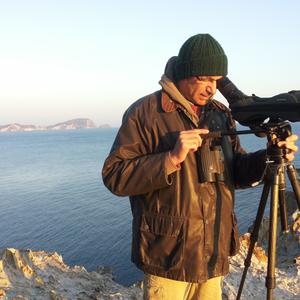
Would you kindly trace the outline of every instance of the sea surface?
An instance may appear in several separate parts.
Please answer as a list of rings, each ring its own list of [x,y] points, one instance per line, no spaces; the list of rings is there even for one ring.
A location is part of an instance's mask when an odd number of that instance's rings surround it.
[[[55,251],[63,255],[64,261],[71,265],[82,265],[89,271],[95,270],[99,266],[108,266],[112,268],[117,281],[123,284],[128,285],[142,278],[142,273],[136,269],[130,261],[131,235],[131,213],[128,199],[124,197],[117,197],[112,194],[104,187],[101,177],[101,171],[103,163],[112,145],[117,129],[90,129],[71,131],[55,131],[0,133],[0,248],[12,247],[17,248],[29,248],[35,250]],[[261,194],[261,186],[236,192],[236,209],[240,232],[245,232],[252,223],[255,217]],[[261,148],[265,148],[266,138],[260,138],[252,134],[241,136],[242,144],[247,151],[253,151]],[[294,133],[300,135],[300,125],[292,124]],[[294,165],[300,168],[300,157],[297,153]]]

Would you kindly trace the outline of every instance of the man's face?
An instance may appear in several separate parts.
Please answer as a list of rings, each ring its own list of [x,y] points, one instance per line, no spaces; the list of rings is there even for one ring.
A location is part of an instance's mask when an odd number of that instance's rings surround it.
[[[182,95],[188,100],[195,104],[203,106],[213,97],[216,92],[216,84],[217,80],[221,79],[223,76],[194,76],[178,81],[177,86]]]

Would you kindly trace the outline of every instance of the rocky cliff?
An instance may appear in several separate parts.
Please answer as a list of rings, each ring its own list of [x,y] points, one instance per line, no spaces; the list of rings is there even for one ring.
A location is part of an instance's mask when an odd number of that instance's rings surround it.
[[[96,126],[93,121],[89,119],[85,119],[81,118],[82,119],[74,119],[46,127],[47,130],[64,130],[75,129],[92,128],[96,128]]]
[[[290,300],[293,299],[300,299],[300,214],[295,201],[293,193],[287,191],[286,196],[287,207],[289,218],[289,234],[282,234],[280,226],[280,219],[278,219],[277,244],[277,262],[275,271],[276,281],[276,287],[274,290],[274,299]],[[269,218],[265,217],[262,222],[260,227],[257,245],[253,251],[252,262],[247,275],[241,299],[266,299],[265,279],[267,272],[267,250],[269,227]],[[241,276],[244,268],[244,261],[247,255],[250,239],[250,234],[248,233],[240,237],[241,247],[239,253],[230,259],[230,273],[225,278],[223,287],[224,299],[232,300],[236,298]]]
[[[1,125],[0,128],[0,132],[8,132],[25,131],[30,131],[39,130],[39,128],[37,126],[33,125],[23,125],[16,123],[12,123],[14,124]]]
[[[0,299],[25,300],[44,300],[49,299],[49,300],[102,299],[139,299],[141,295],[141,290],[135,287],[127,288],[120,285],[113,281],[111,273],[104,268],[100,268],[95,272],[87,272],[84,267],[77,266],[73,267],[67,266],[60,255],[56,253],[49,253],[42,251],[20,250],[10,248],[2,250],[0,254]]]
[[[63,122],[48,126],[25,125],[24,125],[16,123],[11,124],[3,125],[0,126],[0,132],[7,132],[26,131],[35,131],[40,130],[38,131],[47,130],[67,130],[89,128],[95,128],[97,127],[93,121],[89,119],[85,118],[81,118],[77,119],[74,119]],[[105,123],[104,128],[108,128],[110,126],[106,124]]]
[[[73,267],[67,266],[59,254],[40,251],[9,249],[3,249],[0,253],[0,300],[26,300],[44,300],[48,299],[52,300],[99,299],[142,299],[142,291],[139,285],[125,287],[114,282],[111,272],[103,267],[94,272],[87,272],[84,267],[77,266]],[[290,233],[283,235],[278,229],[278,258],[276,270],[276,276],[277,286],[274,291],[274,299],[300,299],[300,212],[296,211],[290,214]],[[269,220],[265,218],[261,225],[259,240],[260,246],[255,246],[251,267],[249,268],[242,295],[242,299],[266,299],[265,279],[267,268],[267,257],[265,251],[265,245],[267,241]],[[225,277],[223,285],[223,299],[235,299],[238,288],[249,243],[249,233],[240,237],[241,245],[240,253],[230,259],[230,274]]]

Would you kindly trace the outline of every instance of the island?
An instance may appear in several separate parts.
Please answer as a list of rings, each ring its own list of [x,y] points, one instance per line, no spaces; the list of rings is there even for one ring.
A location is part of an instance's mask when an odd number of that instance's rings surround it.
[[[81,129],[102,128],[110,128],[110,125],[106,124],[105,124],[98,126],[90,119],[86,118],[78,118],[47,126],[25,125],[17,123],[13,123],[4,125],[0,125],[0,132],[12,132],[33,131],[58,130],[72,130]]]

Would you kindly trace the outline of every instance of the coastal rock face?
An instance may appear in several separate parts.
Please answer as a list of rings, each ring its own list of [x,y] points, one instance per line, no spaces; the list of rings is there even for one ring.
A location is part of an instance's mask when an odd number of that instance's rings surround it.
[[[51,130],[66,130],[81,129],[85,128],[87,129],[91,128],[95,128],[97,127],[93,121],[89,119],[83,118],[79,118],[81,119],[74,119],[63,122],[57,124],[44,127],[40,126],[30,125],[23,125],[16,123],[5,125],[0,126],[0,132],[7,132],[26,131],[35,131],[40,130],[38,131]]]
[[[13,123],[13,124],[4,125],[0,126],[0,132],[8,132],[25,131],[30,131],[39,130],[39,128],[34,125],[22,125],[17,123]]]
[[[120,285],[113,281],[112,274],[104,268],[100,268],[95,272],[87,272],[84,267],[75,266],[71,267],[67,266],[63,261],[62,257],[56,253],[49,253],[42,251],[20,250],[11,248],[0,251],[0,300],[29,300],[33,299],[38,300],[59,300],[92,299],[96,300],[105,299],[142,299],[142,290],[135,287],[128,288]]]
[[[276,287],[273,291],[274,299],[290,300],[293,299],[300,299],[300,214],[299,209],[295,211],[296,203],[292,193],[288,191],[287,196],[287,206],[289,218],[290,230],[289,234],[282,234],[280,226],[280,219],[278,219],[277,244],[277,259],[275,271],[276,281]],[[267,274],[267,258],[269,223],[269,219],[265,217],[261,224],[257,244],[254,249],[251,262],[244,285],[241,299],[266,299],[266,295],[265,278]],[[250,234],[248,233],[240,237],[241,247],[239,253],[230,259],[230,272],[225,278],[223,288],[223,299],[231,300],[236,299],[237,293],[244,267],[244,261],[247,255],[250,239]]]
[[[142,300],[142,289],[137,285],[130,287],[125,287],[114,282],[111,272],[104,268],[100,268],[94,272],[87,272],[84,267],[77,266],[71,267],[66,265],[60,255],[56,253],[49,253],[42,251],[20,250],[10,248],[0,251],[0,300],[43,300],[48,299],[52,300],[121,299],[128,300],[138,299]],[[275,300],[300,299],[300,212],[297,210],[292,214],[295,204],[288,200],[288,209],[290,213],[290,234],[282,234],[278,229],[277,246],[276,285],[273,294]],[[267,261],[266,246],[268,239],[269,220],[266,218],[262,221],[258,242],[254,249],[251,266],[248,271],[241,299],[247,300],[252,299],[261,300],[266,298],[265,278],[267,273]],[[223,287],[223,300],[235,300],[244,267],[244,262],[250,242],[250,234],[247,233],[240,237],[241,247],[239,253],[235,256],[230,258],[230,273],[224,278]]]
[[[53,125],[47,127],[47,130],[64,130],[75,129],[92,128],[96,128],[96,126],[92,120],[88,119],[75,119],[71,120]]]

